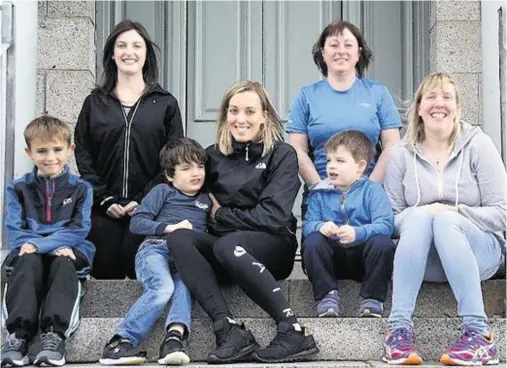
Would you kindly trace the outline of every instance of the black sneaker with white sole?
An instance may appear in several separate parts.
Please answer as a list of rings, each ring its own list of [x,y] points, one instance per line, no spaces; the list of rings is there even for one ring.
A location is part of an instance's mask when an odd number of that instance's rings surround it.
[[[256,350],[252,355],[255,360],[265,363],[271,363],[294,362],[306,360],[319,352],[318,348],[313,337],[307,328],[298,325],[294,325],[284,322],[280,322],[277,328],[277,334],[267,348]]]
[[[233,319],[225,318],[215,322],[213,326],[216,337],[217,348],[208,355],[207,362],[210,364],[225,364],[243,361],[247,358],[249,358],[252,352],[259,347],[250,331],[245,328],[244,324],[238,325]]]
[[[190,363],[190,359],[184,348],[182,340],[182,336],[179,331],[171,330],[167,332],[165,337],[160,347],[159,354],[158,364],[163,365],[182,365]]]
[[[101,358],[99,359],[99,363],[103,365],[138,365],[143,364],[146,360],[146,352],[139,351],[139,348],[134,347],[129,340],[115,334],[113,337],[104,348]]]

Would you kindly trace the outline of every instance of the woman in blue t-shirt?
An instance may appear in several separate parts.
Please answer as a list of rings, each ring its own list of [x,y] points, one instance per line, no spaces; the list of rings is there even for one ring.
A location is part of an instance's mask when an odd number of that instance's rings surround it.
[[[392,146],[400,139],[399,129],[402,125],[392,97],[386,86],[375,81],[364,78],[364,73],[368,66],[372,57],[372,53],[358,28],[347,21],[331,22],[321,34],[312,51],[314,62],[326,79],[315,82],[302,88],[292,104],[287,130],[289,134],[289,142],[297,151],[299,163],[299,173],[309,188],[313,187],[326,176],[326,158],[323,148],[326,141],[335,133],[347,130],[357,130],[366,134],[376,147],[379,142],[382,149],[377,161],[372,161],[365,173],[373,180],[382,184],[388,156]]]

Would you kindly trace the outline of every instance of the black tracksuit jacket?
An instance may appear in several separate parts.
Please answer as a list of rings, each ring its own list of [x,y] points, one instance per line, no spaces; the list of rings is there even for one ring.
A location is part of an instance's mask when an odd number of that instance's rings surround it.
[[[112,93],[107,95],[97,88],[85,99],[75,130],[75,153],[77,166],[82,178],[92,184],[94,192],[94,207],[100,206],[104,212],[113,203],[125,204],[133,200],[139,202],[157,181],[160,171],[159,153],[164,144],[170,139],[183,137],[183,130],[180,110],[177,101],[173,95],[163,89],[157,84],[143,95],[125,117],[121,103]]]
[[[206,174],[207,189],[214,195],[222,207],[217,210],[214,221],[209,224],[209,233],[219,236],[231,232],[239,230],[261,231],[286,237],[297,246],[297,241],[295,235],[297,222],[292,213],[294,202],[300,187],[297,154],[291,146],[283,142],[277,142],[273,150],[262,156],[263,143],[241,143],[233,141],[233,152],[226,156],[220,152],[217,144],[206,148],[209,155]]]

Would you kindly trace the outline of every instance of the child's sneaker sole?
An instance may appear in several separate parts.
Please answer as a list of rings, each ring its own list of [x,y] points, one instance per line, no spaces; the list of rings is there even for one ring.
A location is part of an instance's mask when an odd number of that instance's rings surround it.
[[[158,360],[158,364],[163,365],[182,365],[187,364],[191,361],[189,357],[186,353],[181,351],[177,351],[166,355],[165,357]]]
[[[329,308],[326,312],[319,314],[318,317],[321,318],[328,317],[326,318],[335,317],[333,318],[339,317],[339,313],[334,310],[335,309]]]
[[[499,359],[491,359],[486,362],[478,361],[465,361],[457,359],[453,359],[447,354],[443,354],[439,362],[445,365],[456,366],[475,366],[494,365],[498,365],[499,363]]]
[[[125,357],[117,359],[103,358],[99,359],[99,363],[103,365],[140,365],[146,362],[146,358],[142,357],[137,357],[133,356],[135,357]]]
[[[2,367],[20,367],[25,366],[29,364],[29,360],[28,356],[24,356],[21,360],[15,360],[8,358],[2,359],[1,364]]]
[[[405,358],[394,360],[390,360],[385,357],[386,356],[382,357],[382,360],[387,363],[391,365],[419,365],[423,364],[423,360],[419,355],[415,353],[411,353],[407,358]]]
[[[65,365],[66,361],[65,362],[65,357],[61,357],[63,358],[59,360],[56,360],[50,359],[46,357],[42,357],[35,360],[34,363],[35,366],[61,366]]]
[[[367,318],[382,318],[382,315],[377,313],[373,313],[370,309],[367,308],[361,312],[360,317]]]

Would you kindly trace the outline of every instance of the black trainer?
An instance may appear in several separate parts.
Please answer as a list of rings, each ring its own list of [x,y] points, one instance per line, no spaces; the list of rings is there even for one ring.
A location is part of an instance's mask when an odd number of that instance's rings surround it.
[[[179,365],[188,364],[190,361],[190,359],[184,348],[182,340],[184,340],[180,332],[175,330],[169,330],[166,335],[160,347],[159,354],[158,364],[163,365]]]
[[[104,348],[101,358],[99,359],[99,363],[105,365],[136,365],[143,364],[146,359],[146,352],[139,351],[139,348],[135,348],[129,340],[115,334],[113,337]]]
[[[36,356],[34,361],[34,365],[39,366],[45,365],[46,366],[62,366],[66,363],[65,358],[65,339],[56,333],[52,331],[40,334],[40,338],[42,346],[41,350]]]
[[[231,320],[225,318],[214,323],[213,328],[215,333],[217,348],[208,355],[207,362],[210,364],[222,364],[238,362],[250,356],[253,351],[259,347],[250,331],[245,328],[244,324],[239,325]]]
[[[12,367],[21,367],[29,364],[28,351],[28,343],[25,339],[17,338],[15,333],[11,333],[4,341],[1,351],[1,367],[11,366]]]
[[[294,325],[284,322],[278,324],[276,336],[266,348],[257,350],[251,355],[258,361],[268,363],[272,363],[291,362],[305,360],[311,356],[317,354],[319,350],[312,335],[309,334],[309,330],[305,327],[301,327],[301,331],[296,331]]]

